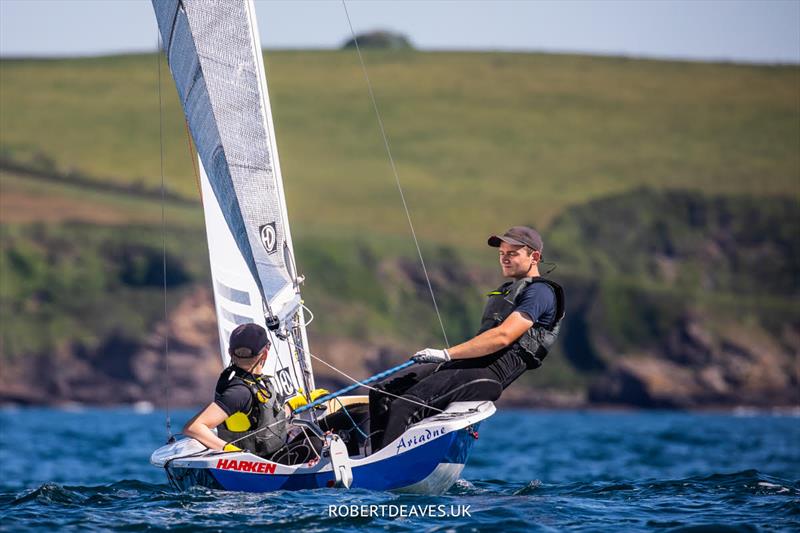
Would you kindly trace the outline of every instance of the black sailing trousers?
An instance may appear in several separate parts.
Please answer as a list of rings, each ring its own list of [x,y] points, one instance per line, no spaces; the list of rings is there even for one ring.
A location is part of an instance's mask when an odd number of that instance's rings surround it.
[[[446,408],[453,401],[493,401],[498,399],[504,389],[527,369],[525,362],[514,353],[506,352],[470,359],[462,359],[439,363],[418,364],[379,383],[369,394],[371,443],[373,453],[387,445],[400,436],[407,427]],[[394,397],[382,392],[390,392]]]

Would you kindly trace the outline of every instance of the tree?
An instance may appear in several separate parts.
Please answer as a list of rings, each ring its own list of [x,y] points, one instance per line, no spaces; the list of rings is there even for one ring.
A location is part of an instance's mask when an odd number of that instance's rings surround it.
[[[412,49],[413,47],[410,41],[405,35],[385,30],[376,30],[369,32],[363,33],[356,36],[357,41],[360,48],[393,49]],[[355,48],[355,39],[349,39],[342,45],[342,49]]]

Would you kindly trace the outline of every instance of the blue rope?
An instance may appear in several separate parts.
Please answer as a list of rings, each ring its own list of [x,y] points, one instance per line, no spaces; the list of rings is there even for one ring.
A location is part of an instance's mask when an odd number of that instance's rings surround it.
[[[366,440],[370,437],[364,433],[359,426],[352,417],[345,407],[341,400],[337,399],[341,409],[347,416],[353,425],[353,426]]]
[[[410,360],[402,364],[394,367],[361,381],[322,397],[294,411],[295,414],[299,414],[316,406],[343,395],[364,385],[378,381],[390,375],[415,364],[415,361]]]

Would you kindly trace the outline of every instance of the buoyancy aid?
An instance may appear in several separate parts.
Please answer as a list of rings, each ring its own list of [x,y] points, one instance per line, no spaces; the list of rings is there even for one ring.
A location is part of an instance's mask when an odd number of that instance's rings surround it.
[[[478,335],[499,325],[517,308],[517,300],[530,285],[536,283],[544,283],[551,287],[555,295],[556,304],[555,315],[552,324],[535,323],[517,340],[497,353],[504,354],[509,353],[519,355],[523,360],[529,369],[539,368],[558,335],[561,321],[565,313],[565,301],[563,287],[551,280],[537,276],[507,282],[488,294],[489,298],[484,310]]]
[[[247,413],[239,411],[232,414],[221,424],[217,428],[218,436],[227,442],[236,441],[235,445],[241,448],[250,450],[260,456],[268,457],[286,444],[287,428],[285,413],[275,393],[273,384],[267,379],[250,373],[233,365],[223,372],[223,376],[229,376],[228,387],[245,386],[251,393],[251,406]]]

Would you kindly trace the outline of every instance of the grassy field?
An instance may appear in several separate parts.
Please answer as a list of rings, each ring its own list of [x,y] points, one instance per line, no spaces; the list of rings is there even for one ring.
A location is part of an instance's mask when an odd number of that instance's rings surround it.
[[[537,54],[479,53],[427,53],[407,52],[368,52],[366,60],[417,231],[427,244],[453,244],[455,234],[464,236],[459,246],[470,252],[482,249],[484,235],[519,222],[544,227],[567,207],[643,185],[730,194],[798,196],[800,185],[800,68],[749,66]],[[290,214],[296,235],[352,235],[409,248],[408,229],[356,56],[351,51],[299,52],[268,52],[265,57]],[[160,184],[158,62],[155,54],[87,59],[0,61],[0,153],[5,160],[126,184],[156,187]],[[170,75],[161,61],[165,162],[168,187],[189,199],[198,197],[184,125]],[[3,189],[20,186],[19,180],[3,175]]]
[[[3,172],[0,181],[0,222],[18,224],[79,222],[103,225],[153,224],[160,225],[162,221],[162,207],[161,202],[124,193],[99,190],[91,187],[56,181],[37,179],[12,172]],[[193,228],[200,234],[203,227],[203,216],[199,202],[195,205],[168,201],[164,203],[167,226]]]

